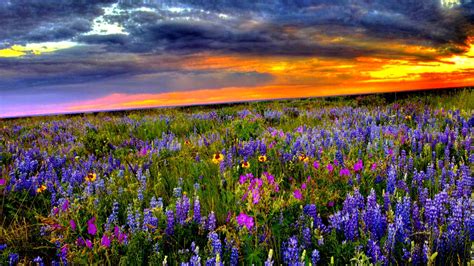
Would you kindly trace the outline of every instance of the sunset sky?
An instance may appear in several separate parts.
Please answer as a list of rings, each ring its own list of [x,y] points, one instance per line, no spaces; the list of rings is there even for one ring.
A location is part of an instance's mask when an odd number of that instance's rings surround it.
[[[322,96],[465,86],[474,85],[474,1],[464,0],[244,0],[237,1],[223,0],[79,0],[0,0],[0,118],[30,115],[225,102],[280,98]]]

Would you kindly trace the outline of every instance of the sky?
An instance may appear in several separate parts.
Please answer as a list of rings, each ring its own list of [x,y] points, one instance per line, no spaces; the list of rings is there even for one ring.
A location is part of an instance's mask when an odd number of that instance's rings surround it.
[[[284,98],[310,97],[469,86],[474,84],[474,0],[372,0],[103,0],[0,0],[0,117],[11,117],[35,115],[215,103]]]

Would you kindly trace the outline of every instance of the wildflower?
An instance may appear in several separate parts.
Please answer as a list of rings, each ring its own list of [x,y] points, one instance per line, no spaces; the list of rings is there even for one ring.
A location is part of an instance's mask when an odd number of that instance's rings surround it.
[[[264,162],[268,161],[267,160],[267,159],[266,155],[261,155],[258,157],[258,161],[263,163]]]
[[[10,255],[9,253],[8,259],[9,265],[16,265],[16,264],[19,260],[19,255],[16,253],[11,253]]]
[[[75,221],[71,219],[69,222],[70,226],[73,231],[75,231],[77,227]]]
[[[371,166],[371,171],[375,171],[377,168],[377,163],[374,162]]]
[[[284,245],[283,256],[283,260],[285,264],[290,265],[295,265],[298,261],[299,248],[298,247],[298,241],[296,236],[294,236],[289,238],[288,242]]]
[[[405,115],[405,120],[411,121],[412,120],[412,116],[411,115],[407,115],[406,117]]]
[[[293,196],[296,198],[294,199],[302,200],[303,198],[301,191],[298,189],[296,189],[293,194]]]
[[[315,265],[313,266],[317,265],[317,263],[320,259],[320,254],[318,250],[316,249],[314,249],[311,255],[311,259],[312,265]]]
[[[320,165],[318,161],[314,161],[313,164],[314,169],[319,169]]]
[[[6,179],[2,178],[0,178],[0,186],[5,186],[6,184]]]
[[[210,231],[214,231],[216,227],[216,217],[214,212],[212,210],[208,217],[208,224],[207,229]]]
[[[235,247],[232,247],[230,258],[230,265],[233,266],[238,265],[239,256],[238,251],[239,250]]]
[[[303,153],[298,156],[299,161],[306,163],[309,161],[309,157],[308,157]]]
[[[350,176],[350,170],[346,168],[344,168],[340,170],[339,174],[341,177],[344,176]]]
[[[197,195],[194,201],[193,218],[193,220],[198,224],[202,223],[201,222],[201,207],[200,203],[199,198]]]
[[[167,223],[166,233],[169,235],[173,235],[174,231],[174,214],[173,210],[170,209],[166,211]]]
[[[242,167],[247,169],[250,168],[250,163],[247,161],[243,161],[241,165]]]
[[[101,240],[101,245],[107,248],[110,247],[111,241],[111,239],[105,234],[104,234]]]
[[[214,164],[218,164],[224,160],[224,155],[220,153],[215,153],[213,156],[212,161]]]
[[[88,173],[88,174],[85,178],[86,181],[89,182],[94,182],[96,179],[96,174],[94,173]]]
[[[191,146],[191,141],[187,139],[184,141],[184,143],[185,145],[190,146]]]
[[[354,164],[353,168],[355,172],[357,172],[363,169],[363,164],[362,160],[359,159],[357,162],[357,163]]]
[[[43,266],[44,264],[43,260],[42,258],[38,256],[39,257],[36,257],[33,261],[36,265]]]
[[[217,233],[213,231],[209,233],[208,238],[211,243],[212,251],[212,252],[214,255],[221,254],[222,250],[222,244]]]
[[[93,243],[88,239],[86,239],[85,242],[86,247],[90,249],[92,249],[93,245]]]
[[[334,169],[333,165],[330,163],[327,165],[327,169],[330,174]]]
[[[266,260],[264,265],[267,266],[272,266],[273,264],[273,259],[272,261],[273,253],[273,249],[270,249],[268,253],[268,255],[267,260]]]
[[[95,224],[96,217],[95,216],[93,217],[89,220],[87,222],[87,230],[90,235],[95,235],[97,232],[97,228]]]
[[[237,223],[241,226],[245,226],[250,231],[254,225],[254,221],[253,217],[250,216],[246,214],[241,212],[237,217]]]
[[[47,188],[44,184],[43,184],[39,186],[36,191],[37,193],[41,193],[45,191]]]

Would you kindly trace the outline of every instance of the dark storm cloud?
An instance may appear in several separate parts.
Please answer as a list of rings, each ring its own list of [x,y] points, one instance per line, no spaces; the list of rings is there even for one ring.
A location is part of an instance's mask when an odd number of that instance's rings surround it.
[[[103,14],[103,8],[117,1],[109,0],[22,0],[10,1],[0,0],[0,48],[16,44],[65,40],[72,40],[86,45],[80,48],[69,49],[40,57],[0,59],[0,73],[11,73],[3,76],[0,82],[0,91],[6,91],[20,88],[43,87],[71,84],[91,83],[101,80],[119,79],[124,84],[130,79],[130,86],[141,87],[135,78],[140,75],[158,73],[155,82],[166,90],[185,88],[181,85],[167,83],[164,79],[174,75],[161,75],[167,71],[178,72],[180,69],[165,69],[167,64],[161,55],[172,55],[171,60],[203,52],[227,54],[305,56],[352,58],[363,56],[375,56],[381,58],[409,57],[415,60],[436,60],[422,53],[408,53],[402,50],[392,50],[382,46],[353,45],[359,42],[389,43],[394,40],[404,43],[438,48],[447,53],[458,53],[462,51],[461,45],[465,43],[472,27],[474,9],[471,4],[452,9],[442,8],[439,0],[277,0],[219,1],[197,0],[150,0],[146,1],[122,0],[119,5],[121,11],[104,17],[105,22],[123,25],[127,34],[111,34],[99,35],[83,34],[90,31],[94,19]],[[254,74],[245,76],[231,76],[221,77],[225,82],[215,84],[229,84],[229,79],[241,84],[249,80],[248,86],[268,81],[271,77]],[[327,43],[324,38],[352,38],[353,42]],[[129,54],[145,57],[158,56],[154,62],[132,59]],[[200,73],[197,84],[212,83],[211,79]],[[193,82],[181,82],[193,88]],[[179,7],[178,11],[164,7]],[[182,72],[189,76],[193,73]]]
[[[393,52],[384,53],[384,47],[356,47],[344,44],[325,44],[313,39],[318,33],[310,33],[315,30],[326,35],[333,36],[349,37],[357,32],[360,38],[388,41],[398,40],[410,43],[437,48],[446,45],[448,52],[461,52],[458,46],[464,44],[471,30],[472,22],[469,12],[471,8],[467,5],[451,9],[441,7],[439,0],[378,0],[354,1],[350,0],[288,1],[203,1],[186,0],[171,2],[176,5],[185,9],[180,12],[170,12],[162,8],[167,4],[172,5],[170,1],[147,1],[149,7],[156,8],[152,11],[132,11],[143,4],[122,4],[122,8],[131,11],[107,17],[109,21],[119,22],[125,27],[129,35],[102,36],[98,35],[81,36],[76,39],[81,42],[106,45],[109,51],[136,52],[162,52],[193,53],[201,51],[215,51],[227,53],[243,53],[261,55],[286,55],[305,56],[309,55],[348,58],[373,54],[390,57],[394,56]],[[224,19],[215,15],[221,12],[231,17]],[[295,28],[297,32],[287,32],[288,27]],[[256,21],[255,25],[248,26],[249,21]],[[423,55],[419,55],[419,59],[426,59]],[[397,56],[407,56],[401,52]]]
[[[13,44],[21,44],[34,41],[52,41],[68,39],[85,32],[89,31],[91,21],[102,13],[101,7],[105,4],[111,4],[114,0],[14,0],[0,0],[0,45],[6,46]]]

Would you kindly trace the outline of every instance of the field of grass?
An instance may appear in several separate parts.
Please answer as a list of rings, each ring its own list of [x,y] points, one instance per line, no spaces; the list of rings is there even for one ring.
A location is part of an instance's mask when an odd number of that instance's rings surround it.
[[[472,186],[474,115],[474,90],[468,89],[446,92],[427,92],[396,95],[375,95],[236,104],[0,120],[0,266],[27,263],[34,265],[98,264],[113,265],[340,265],[348,264],[367,265],[425,265],[468,264],[474,233]]]

